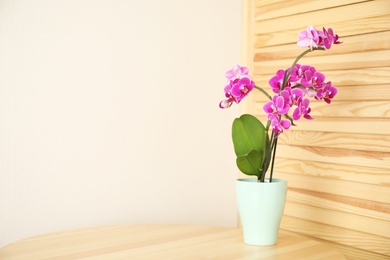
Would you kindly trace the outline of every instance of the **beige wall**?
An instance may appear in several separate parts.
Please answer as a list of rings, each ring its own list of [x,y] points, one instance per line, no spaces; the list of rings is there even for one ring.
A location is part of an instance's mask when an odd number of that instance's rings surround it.
[[[289,188],[285,213],[281,224],[282,228],[297,232],[326,242],[339,249],[349,259],[389,259],[390,253],[390,116],[390,44],[390,2],[386,0],[366,1],[353,0],[335,1],[285,1],[281,0],[260,1],[249,1],[246,10],[247,28],[247,61],[259,86],[268,86],[268,80],[279,69],[290,67],[295,57],[304,50],[296,46],[297,33],[311,24],[319,28],[332,27],[344,43],[324,52],[309,53],[299,63],[314,66],[326,76],[340,90],[330,105],[317,102],[311,102],[313,121],[300,120],[287,132],[280,136],[274,176],[287,179]],[[262,94],[254,93],[245,110],[265,119],[262,106],[266,100]]]
[[[228,226],[235,226],[237,222],[234,194],[235,166],[230,137],[230,124],[238,110],[220,111],[217,104],[223,97],[224,73],[232,64],[240,62],[241,46],[241,0],[192,1],[173,0],[163,1],[110,1],[9,0],[0,2],[0,246],[24,237],[46,232],[88,226],[128,223],[183,223]]]

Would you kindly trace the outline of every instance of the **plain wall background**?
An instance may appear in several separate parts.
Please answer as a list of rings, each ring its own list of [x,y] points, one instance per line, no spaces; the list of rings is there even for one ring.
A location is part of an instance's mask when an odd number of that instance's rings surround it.
[[[224,72],[241,59],[241,0],[206,0],[194,1],[172,0],[131,0],[127,1],[111,0],[33,0],[2,0],[0,4],[0,246],[25,237],[52,231],[101,225],[141,223],[167,223],[236,226],[237,218],[234,194],[234,181],[237,175],[230,135],[231,122],[238,113],[237,107],[224,111],[218,108],[219,101],[223,98]]]

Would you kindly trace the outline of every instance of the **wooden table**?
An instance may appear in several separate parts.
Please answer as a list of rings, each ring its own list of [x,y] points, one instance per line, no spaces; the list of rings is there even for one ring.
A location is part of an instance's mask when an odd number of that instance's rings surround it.
[[[277,246],[256,246],[246,245],[243,241],[241,229],[216,227],[178,225],[126,225],[124,226],[110,226],[75,230],[41,235],[21,240],[10,244],[0,249],[0,260],[11,260],[21,259],[25,260],[48,259],[58,260],[69,259],[107,259],[111,260],[122,259],[220,259],[286,259],[290,260],[299,259],[345,259],[338,251],[323,243],[306,238],[298,237],[280,231]]]

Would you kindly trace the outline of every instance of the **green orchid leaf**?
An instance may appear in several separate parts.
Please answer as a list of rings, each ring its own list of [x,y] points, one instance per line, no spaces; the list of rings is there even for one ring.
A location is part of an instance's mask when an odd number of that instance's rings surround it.
[[[245,114],[237,118],[233,121],[232,130],[232,136],[234,148],[235,152],[237,156],[246,155],[251,151],[254,150],[262,154],[264,149],[264,139],[267,138],[268,140],[268,136],[266,133],[264,125],[254,116],[247,114]]]
[[[237,166],[242,173],[249,175],[254,175],[258,176],[260,173],[260,168],[262,161],[262,154],[255,150],[251,150],[247,155],[242,155],[237,157],[236,162]]]

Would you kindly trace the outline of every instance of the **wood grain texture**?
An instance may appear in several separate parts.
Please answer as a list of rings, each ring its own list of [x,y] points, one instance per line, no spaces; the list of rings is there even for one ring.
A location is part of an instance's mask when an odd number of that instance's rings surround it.
[[[356,20],[352,23],[349,21],[344,21],[329,23],[325,23],[329,26],[331,26],[338,29],[338,34],[345,36],[345,40],[352,36],[357,36],[361,35],[374,33],[379,32],[386,32],[390,26],[390,15],[381,15],[383,16],[378,16]],[[298,38],[297,34],[297,30],[301,30],[301,28],[286,28],[280,31],[275,31],[271,33],[266,33],[259,27],[254,36],[254,48],[265,48],[282,45],[289,44],[295,44]],[[316,22],[314,25],[322,26],[323,25]],[[371,41],[368,38],[367,41]],[[338,50],[333,50],[336,52]],[[376,48],[375,46],[372,48]]]
[[[344,36],[343,39],[344,43],[338,46],[329,50],[325,51],[320,51],[315,53],[316,56],[326,56],[330,54],[342,54],[359,52],[368,51],[373,51],[386,50],[390,48],[390,42],[382,39],[390,39],[390,32],[386,31],[377,32],[366,34],[362,34],[351,36]],[[291,48],[291,46],[295,46],[298,38],[295,30],[292,32],[294,36],[291,40],[291,42],[276,42],[270,46],[264,46],[264,44],[258,44],[259,47],[255,49],[256,52],[255,57],[255,61],[270,60],[274,59],[287,58],[294,59],[298,55],[300,51],[305,50],[300,48]]]
[[[375,236],[368,233],[364,233],[353,230],[342,228],[316,222],[309,221],[285,215],[282,220],[282,225],[287,229],[309,237],[319,239],[339,249],[345,255],[347,259],[360,260],[374,259],[381,260],[388,259],[389,240],[381,237]]]
[[[328,133],[316,131],[303,131],[298,128],[292,128],[290,132],[289,130],[279,137],[279,142],[290,145],[296,145],[298,146],[303,144],[306,146],[318,146],[326,148],[334,148],[343,149],[346,147],[353,150],[360,150],[386,152],[390,150],[390,136],[386,135],[358,134],[351,135],[347,133],[328,132]],[[359,139],[359,142],[356,142],[356,139]]]
[[[387,94],[390,88],[390,83],[385,84],[369,85],[349,85],[343,86],[335,82],[334,84],[338,89],[337,99],[333,102],[340,101],[354,101],[358,100],[363,101],[388,101],[388,96]],[[265,96],[257,92],[255,92],[250,96],[255,103],[257,101],[261,103],[254,107],[257,110],[256,114],[262,111],[262,106],[264,102],[269,100]],[[260,82],[259,86],[264,86],[268,83],[264,81],[265,82]],[[387,74],[383,76],[387,78]],[[269,89],[266,86],[265,89]],[[348,72],[349,71],[343,71]]]
[[[367,1],[355,4],[347,5],[340,5],[333,8],[321,8],[321,5],[313,6],[314,9],[307,12],[301,12],[299,8],[294,8],[295,12],[287,16],[277,17],[271,19],[263,20],[261,18],[261,14],[258,14],[255,18],[256,23],[254,28],[255,32],[269,33],[287,30],[288,29],[300,29],[308,26],[308,21],[314,21],[320,26],[325,25],[330,26],[334,23],[344,22],[348,21],[352,23],[356,20],[365,19],[373,17],[389,15],[390,2],[386,0],[378,0],[374,1]],[[305,1],[306,4],[311,2],[309,1]]]
[[[390,118],[390,103],[387,101],[362,101],[358,103],[353,101],[339,101],[337,100],[332,102],[332,106],[323,102],[312,102],[310,105],[312,111],[310,115],[315,118],[322,117],[338,117],[347,118],[349,117],[354,118],[358,117],[375,118],[382,118],[385,120]],[[259,104],[255,113],[259,115],[263,114],[261,104]]]
[[[327,179],[334,179],[342,181],[356,182],[357,183],[371,184],[390,187],[390,181],[388,177],[388,171],[382,168],[362,166],[353,165],[353,168],[350,164],[342,163],[333,163],[314,161],[308,159],[304,161],[294,159],[278,157],[276,167],[278,171],[285,173],[295,174],[303,171],[305,175],[323,177]]]
[[[377,118],[360,118],[356,117],[352,118],[345,118],[326,116],[328,117],[317,117],[311,121],[303,119],[295,122],[296,126],[294,126],[300,130],[309,131],[336,132],[343,133],[360,134],[387,135],[390,131],[390,119],[388,118],[383,119]],[[258,116],[262,121],[266,120],[266,116]]]
[[[326,79],[330,79],[337,78],[337,87],[354,87],[368,85],[372,87],[367,88],[367,94],[370,92],[376,92],[378,91],[383,94],[383,90],[380,89],[376,89],[376,86],[388,83],[390,80],[390,67],[379,67],[377,68],[369,68],[337,70],[323,70],[320,71],[326,75]],[[268,80],[275,74],[261,74],[255,78],[256,82],[259,83],[258,86],[269,89]],[[352,89],[345,89],[345,91],[338,91],[341,93],[346,92],[350,95],[350,92],[359,92]],[[263,95],[258,95],[256,96],[259,100],[264,101],[268,99]],[[384,101],[387,98],[382,95],[377,97],[379,98],[379,100],[381,96]],[[338,96],[336,101],[340,100]]]
[[[311,101],[313,121],[301,120],[280,136],[277,154],[274,177],[287,179],[289,188],[286,208],[282,223],[282,227],[299,233],[303,236],[314,237],[337,247],[350,259],[390,259],[390,1],[385,0],[365,1],[314,1],[300,0],[288,2],[279,0],[251,1],[247,7],[251,9],[250,30],[245,33],[251,35],[246,44],[252,47],[245,60],[256,83],[271,93],[268,81],[278,70],[290,67],[293,61],[303,50],[296,46],[297,34],[315,21],[315,27],[332,27],[344,43],[329,50],[310,53],[300,60],[299,64],[310,64],[323,73],[340,91],[330,105],[320,102]],[[266,116],[262,108],[267,99],[261,92],[253,92],[245,103],[243,112],[255,114],[261,121],[266,122]]]
[[[382,204],[389,204],[388,199],[390,194],[388,186],[382,186],[364,183],[340,180],[336,178],[330,178],[327,176],[319,176],[312,173],[303,174],[287,173],[279,171],[277,173],[277,177],[288,179],[288,184],[290,188],[297,188],[302,190],[315,191],[332,194],[339,196],[350,197],[367,201],[371,203],[373,207]]]
[[[0,249],[0,260],[22,260],[53,259],[57,260],[66,259],[110,259],[225,259],[319,259],[330,260],[345,259],[343,255],[331,247],[321,242],[288,233],[280,232],[277,244],[273,246],[255,246],[247,245],[243,242],[242,231],[236,228],[211,227],[176,225],[130,225],[126,226],[114,226],[93,228],[47,234],[30,238],[15,242]]]
[[[363,63],[365,68],[390,67],[390,62],[387,57],[390,57],[390,50],[378,50],[380,51],[359,52],[355,53],[337,54],[331,54],[324,56],[315,54],[321,53],[322,51],[313,52],[313,55],[307,55],[301,59],[301,64],[309,64],[314,67],[319,71],[334,70],[357,69],[361,69]],[[271,75],[280,69],[288,69],[294,61],[290,59],[282,59],[278,60],[267,60],[255,61],[254,71],[263,74],[269,74]]]
[[[357,166],[376,167],[383,168],[387,171],[390,171],[390,154],[388,153],[348,149],[348,147],[341,149],[328,148],[316,146],[296,146],[281,144],[278,145],[279,158],[287,158],[295,160],[301,160],[301,158],[307,158],[307,160],[314,161],[324,162],[330,164],[348,164],[353,166]]]
[[[258,21],[263,20],[272,19],[278,17],[290,16],[298,11],[300,13],[304,13],[318,10],[319,9],[324,9],[333,8],[337,6],[340,6],[364,2],[366,1],[362,0],[343,0],[345,1],[333,0],[324,1],[320,0],[308,1],[302,0],[295,0],[293,4],[286,4],[286,2],[278,1],[259,1],[256,6],[255,10],[255,14]]]

